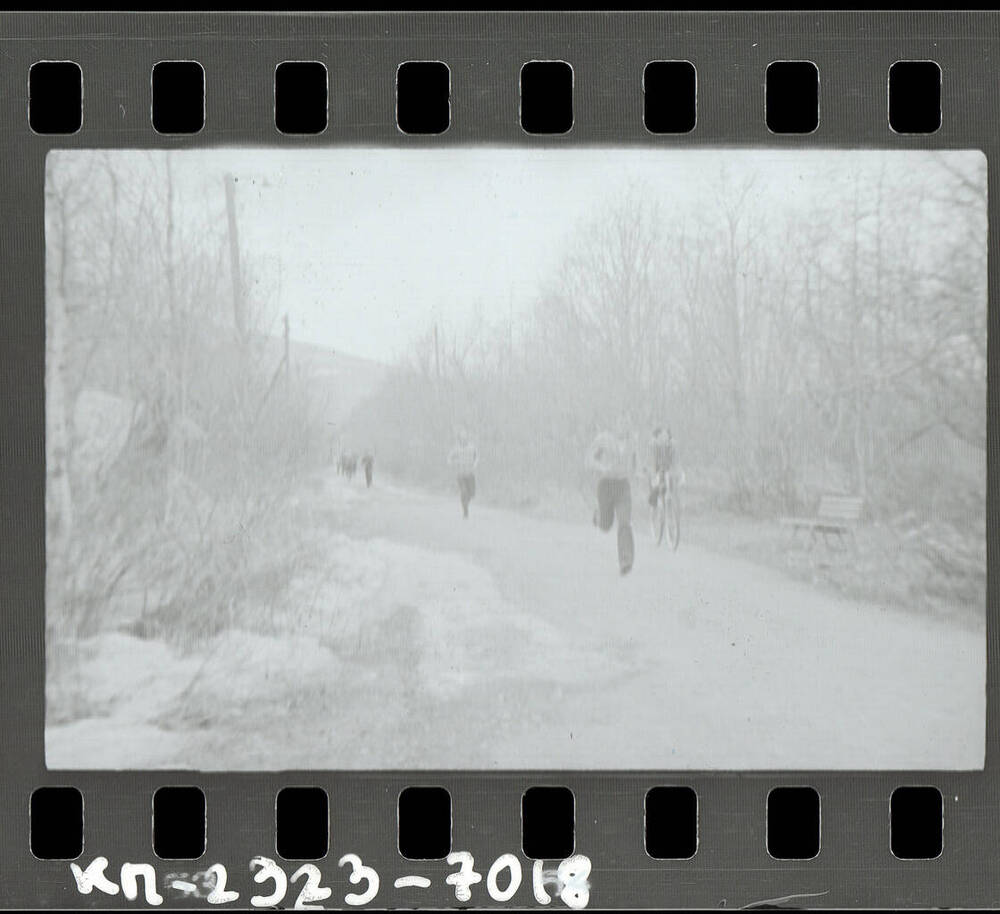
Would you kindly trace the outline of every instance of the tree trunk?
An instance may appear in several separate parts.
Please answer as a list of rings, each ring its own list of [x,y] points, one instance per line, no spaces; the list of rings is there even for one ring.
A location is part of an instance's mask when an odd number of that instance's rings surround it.
[[[853,411],[854,415],[853,448],[855,471],[856,493],[864,499],[867,495],[867,458],[865,418],[867,393],[861,389],[860,383],[864,369],[860,351],[862,330],[862,303],[860,299],[859,228],[860,215],[858,178],[855,177],[854,189],[853,224],[851,255],[850,301],[851,325],[851,370],[850,381],[853,387]]]
[[[65,560],[73,527],[73,510],[70,468],[72,433],[72,419],[67,393],[68,357],[66,347],[69,332],[66,299],[69,250],[66,197],[64,193],[58,195],[58,232],[54,234],[58,241],[58,268],[54,283],[50,281],[46,313],[47,335],[46,394],[46,462],[52,497],[49,507],[52,512],[50,519],[51,551],[58,559]]]
[[[66,346],[68,317],[63,293],[55,288],[49,296],[47,315],[48,352],[46,378],[46,461],[50,491],[49,510],[49,548],[52,555],[61,561],[66,559],[73,526],[73,508],[70,472],[71,440],[71,423],[69,419],[66,376],[68,359]]]

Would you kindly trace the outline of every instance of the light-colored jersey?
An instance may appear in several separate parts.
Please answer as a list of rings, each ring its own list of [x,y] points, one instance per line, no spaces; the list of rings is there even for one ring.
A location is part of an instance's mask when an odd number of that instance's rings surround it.
[[[461,474],[468,474],[474,471],[478,462],[478,450],[471,442],[464,445],[456,445],[451,451],[448,456],[448,464]]]
[[[630,477],[636,470],[636,450],[634,442],[631,437],[622,439],[608,432],[602,432],[592,442],[587,453],[587,465],[598,473],[601,478],[622,479]]]
[[[650,466],[655,471],[672,471],[675,460],[675,450],[672,440],[665,437],[652,437],[650,441]]]

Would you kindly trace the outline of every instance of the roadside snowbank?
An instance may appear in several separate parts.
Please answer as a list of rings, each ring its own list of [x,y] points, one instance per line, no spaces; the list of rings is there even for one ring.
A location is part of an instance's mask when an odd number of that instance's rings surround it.
[[[212,753],[223,767],[231,765],[258,728],[273,731],[277,722],[315,751],[325,738],[351,743],[363,737],[365,715],[352,714],[347,705],[369,700],[388,726],[392,717],[427,717],[434,705],[520,681],[568,684],[601,676],[608,663],[600,650],[567,647],[567,637],[546,621],[525,615],[501,597],[489,572],[460,554],[426,550],[383,539],[358,540],[339,533],[328,536],[325,565],[299,577],[271,616],[273,631],[228,630],[209,639],[197,650],[182,651],[167,644],[122,633],[108,633],[55,649],[51,655],[60,668],[49,680],[49,717],[46,735],[47,764],[53,768],[213,767]]]

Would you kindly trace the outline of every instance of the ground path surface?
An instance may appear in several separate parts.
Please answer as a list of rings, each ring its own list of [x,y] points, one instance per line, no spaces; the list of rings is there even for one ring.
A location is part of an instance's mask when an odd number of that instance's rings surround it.
[[[821,592],[774,570],[683,543],[676,553],[654,545],[637,510],[636,561],[630,576],[618,575],[614,537],[587,524],[542,520],[473,503],[470,519],[463,521],[458,500],[377,482],[371,490],[330,476],[318,498],[331,500],[329,513],[320,512],[334,545],[374,563],[355,609],[357,633],[324,647],[326,609],[303,631],[307,646],[284,646],[288,662],[273,661],[283,647],[271,641],[245,647],[238,686],[222,664],[215,677],[201,675],[203,714],[192,722],[192,688],[175,699],[170,721],[133,718],[129,749],[105,749],[117,726],[116,714],[49,728],[47,744],[49,767],[312,768],[723,768],[973,768],[982,766],[985,718],[985,638],[983,632]],[[335,576],[328,587],[348,586]]]
[[[467,523],[460,521],[458,503],[396,490],[382,490],[357,522],[368,533],[471,554],[492,571],[508,601],[565,632],[564,651],[548,659],[553,665],[572,664],[575,649],[598,644],[607,648],[608,666],[620,665],[622,676],[577,683],[556,695],[541,693],[539,700],[559,703],[564,726],[539,735],[532,759],[517,745],[496,747],[500,767],[529,765],[604,766],[627,755],[630,767],[912,767],[943,767],[960,762],[981,766],[985,715],[985,641],[982,635],[875,605],[835,598],[759,565],[684,545],[675,553],[655,545],[640,521],[636,526],[637,556],[631,575],[617,575],[614,534],[603,535],[587,525],[543,521],[476,505]]]

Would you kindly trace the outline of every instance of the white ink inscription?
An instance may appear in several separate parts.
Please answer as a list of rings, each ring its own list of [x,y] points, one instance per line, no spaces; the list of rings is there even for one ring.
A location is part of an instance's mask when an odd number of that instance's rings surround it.
[[[562,887],[559,898],[570,908],[579,909],[585,908],[589,901],[590,888],[589,877],[592,867],[590,859],[586,855],[578,854],[564,860],[558,867],[557,874]]]
[[[532,888],[535,901],[546,906],[551,903],[551,897],[546,891],[544,887],[546,875],[544,869],[544,861],[540,859],[536,859],[533,865],[532,874]]]
[[[117,895],[119,891],[119,886],[108,879],[104,872],[109,862],[105,856],[98,856],[83,870],[75,863],[70,863],[70,868],[75,880],[78,890],[82,894],[89,895],[95,888],[99,891],[109,895]]]
[[[214,880],[211,890],[206,899],[209,904],[222,904],[236,901],[239,897],[239,893],[235,891],[226,889],[227,879],[227,872],[225,866],[219,862],[209,867],[205,872],[206,881]]]
[[[287,877],[285,873],[272,859],[261,856],[255,856],[250,863],[250,870],[258,869],[253,878],[259,885],[271,880],[275,883],[274,891],[268,895],[253,895],[250,900],[251,905],[255,907],[268,907],[278,905],[284,897],[287,891]]]
[[[510,853],[499,856],[489,870],[487,877],[487,891],[492,899],[499,902],[506,902],[512,898],[520,886],[522,879],[522,870],[520,862],[516,856]],[[497,883],[497,877],[503,869],[509,869],[509,882],[506,889],[500,890]]]
[[[322,909],[322,905],[313,903],[328,899],[332,894],[332,888],[320,886],[321,872],[315,865],[307,863],[301,866],[290,878],[290,883],[295,883],[300,877],[305,876],[306,881],[295,902],[294,908],[299,910]]]
[[[350,882],[355,885],[365,880],[369,883],[365,893],[350,893],[345,896],[345,902],[350,905],[355,906],[366,904],[376,897],[379,889],[379,876],[373,868],[363,865],[360,858],[355,854],[346,854],[340,858],[338,865],[342,867],[348,863],[352,866],[352,871],[349,877]]]
[[[410,887],[427,888],[432,884],[429,878],[416,875],[397,877],[394,883],[394,888],[406,888]]]
[[[290,887],[302,882],[293,906],[297,910],[323,910],[322,902],[332,897],[333,889],[322,885],[322,871],[312,863],[304,863],[289,877],[277,861],[265,856],[255,856],[250,860],[249,869],[258,886],[273,882],[273,891],[250,896],[252,908],[280,907]],[[159,906],[165,900],[157,891],[157,872],[152,864],[125,862],[120,866],[120,886],[107,877],[108,858],[99,855],[85,869],[71,861],[70,870],[80,894],[89,895],[95,890],[111,896],[121,892],[128,901],[140,899],[138,880],[142,879],[142,897],[148,905]],[[534,900],[541,905],[549,905],[556,894],[571,909],[583,909],[589,904],[591,861],[585,855],[577,854],[560,862],[556,869],[546,869],[543,859],[533,861],[531,877]],[[203,871],[193,873],[170,871],[161,874],[163,890],[189,900],[203,899],[214,906],[238,901],[240,892],[227,889],[227,869],[222,863],[215,863]],[[522,865],[518,856],[507,852],[494,861],[485,878],[485,886],[491,899],[505,904],[516,895],[523,881]],[[380,888],[380,876],[374,868],[364,865],[358,854],[348,853],[339,858],[338,867],[350,865],[349,882],[354,885],[365,884],[363,891],[346,893],[343,901],[350,906],[365,906],[377,896]],[[458,870],[447,874],[444,882],[454,888],[456,899],[463,904],[472,900],[472,886],[483,881],[483,875],[474,869],[474,856],[466,850],[449,853],[446,859],[450,866],[458,866]],[[394,879],[393,888],[431,888],[432,879],[420,875],[404,875]]]
[[[483,876],[474,870],[474,859],[470,852],[465,851],[451,852],[447,858],[447,863],[451,865],[460,864],[459,872],[449,874],[446,878],[446,883],[455,886],[455,893],[457,901],[468,902],[471,898],[471,885],[481,882]]]
[[[122,864],[120,872],[121,889],[126,898],[131,901],[135,900],[138,896],[138,878],[142,876],[145,902],[154,906],[162,904],[163,898],[156,890],[156,874],[154,868],[149,863],[134,864],[126,862]]]
[[[178,879],[173,879],[168,882],[168,887],[179,892],[185,896],[198,895],[198,886],[194,883]]]

